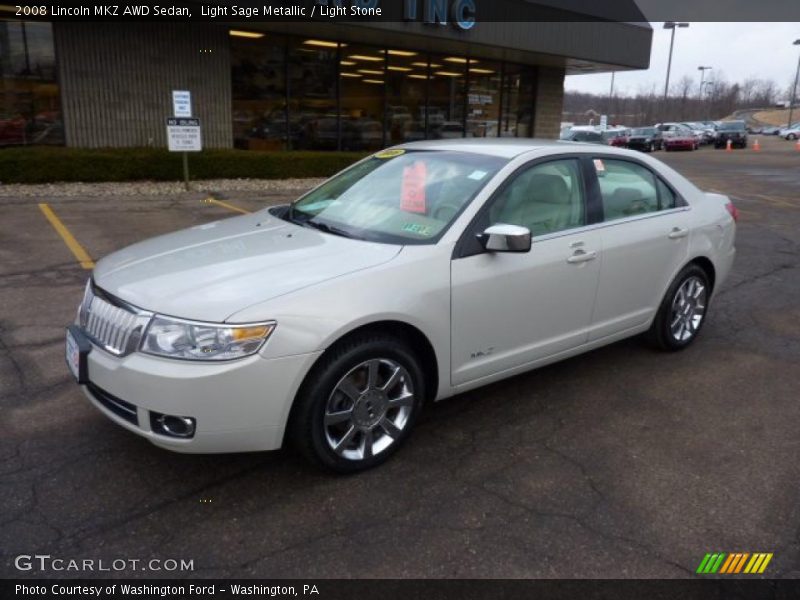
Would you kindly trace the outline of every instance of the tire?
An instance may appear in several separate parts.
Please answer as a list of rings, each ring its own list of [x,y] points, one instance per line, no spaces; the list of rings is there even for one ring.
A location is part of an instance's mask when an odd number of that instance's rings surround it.
[[[796,135],[792,133],[793,134],[788,134],[786,138],[788,140],[794,141],[797,137]]]
[[[669,287],[662,301],[652,325],[646,336],[655,347],[667,351],[680,351],[692,344],[699,334],[706,319],[711,289],[707,273],[696,264],[689,264],[678,274]],[[686,304],[686,293],[696,296]]]
[[[404,340],[384,334],[377,333],[360,335],[333,346],[309,372],[296,398],[288,428],[289,439],[302,455],[315,465],[337,473],[353,473],[374,467],[384,462],[397,451],[408,436],[422,407],[425,385],[424,374],[414,353]],[[387,384],[388,391],[381,388]]]
[[[648,148],[648,152],[652,154],[655,150],[655,144],[651,142]]]

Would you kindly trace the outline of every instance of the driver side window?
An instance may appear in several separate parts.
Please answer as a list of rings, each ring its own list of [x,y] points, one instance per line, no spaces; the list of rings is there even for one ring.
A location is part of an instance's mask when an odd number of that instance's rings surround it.
[[[533,236],[543,235],[585,225],[585,196],[583,188],[579,161],[575,159],[563,159],[535,165],[518,174],[495,200],[490,210],[490,225],[502,223],[522,226],[528,228]]]

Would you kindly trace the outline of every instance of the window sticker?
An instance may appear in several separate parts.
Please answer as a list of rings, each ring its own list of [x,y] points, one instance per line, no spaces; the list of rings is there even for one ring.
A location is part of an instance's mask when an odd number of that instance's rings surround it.
[[[405,149],[388,149],[375,154],[374,157],[380,159],[388,159],[396,157],[405,154]]]
[[[412,233],[417,235],[424,236],[431,236],[432,230],[430,226],[413,223],[405,223],[402,228],[403,231]]]
[[[594,159],[594,165],[598,176],[604,176],[606,172],[606,169],[604,164],[602,160],[600,159]]]
[[[467,177],[470,179],[474,180],[479,181],[484,178],[487,174],[487,171],[475,170]]]
[[[402,179],[400,208],[406,212],[421,213],[426,213],[426,198],[425,189],[427,172],[427,168],[424,162],[418,161],[404,168]]]

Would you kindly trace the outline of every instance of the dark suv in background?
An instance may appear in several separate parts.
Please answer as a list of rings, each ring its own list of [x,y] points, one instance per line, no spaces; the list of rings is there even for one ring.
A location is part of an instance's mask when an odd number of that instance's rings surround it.
[[[632,129],[627,141],[627,147],[631,149],[647,152],[651,152],[663,149],[663,144],[662,133],[655,127],[642,127]]]
[[[748,141],[745,121],[723,121],[717,125],[714,142],[715,148],[719,149],[727,146],[728,139],[733,147],[746,148]]]

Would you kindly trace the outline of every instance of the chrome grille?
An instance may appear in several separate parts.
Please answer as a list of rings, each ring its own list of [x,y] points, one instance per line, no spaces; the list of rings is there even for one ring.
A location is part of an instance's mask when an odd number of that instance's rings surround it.
[[[151,313],[137,309],[109,296],[92,286],[91,281],[87,286],[80,310],[80,323],[86,334],[98,345],[107,351],[118,356],[124,356],[136,350],[140,341],[142,334],[150,319]]]

